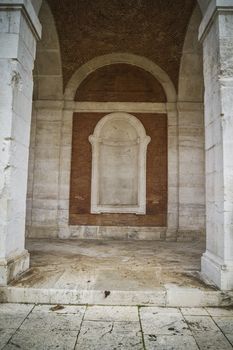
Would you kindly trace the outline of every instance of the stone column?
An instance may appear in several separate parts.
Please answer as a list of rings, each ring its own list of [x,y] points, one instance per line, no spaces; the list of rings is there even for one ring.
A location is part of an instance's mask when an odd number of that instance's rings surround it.
[[[0,285],[6,285],[13,279],[29,267],[29,255],[25,248],[25,228],[28,156],[30,132],[33,80],[32,75],[36,46],[36,40],[41,36],[41,27],[30,0],[1,0],[0,5]]]
[[[229,290],[233,288],[233,0],[212,0],[207,10],[200,27],[199,37],[203,43],[204,67],[205,93],[205,139],[206,161],[206,226],[207,240],[206,251],[202,258],[202,274],[206,276],[216,284],[221,290]]]

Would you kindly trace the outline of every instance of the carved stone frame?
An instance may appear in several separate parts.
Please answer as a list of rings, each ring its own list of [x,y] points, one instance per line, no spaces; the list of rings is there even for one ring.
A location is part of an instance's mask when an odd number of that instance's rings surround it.
[[[91,213],[95,214],[106,213],[123,213],[146,214],[146,161],[147,147],[150,141],[150,137],[146,135],[146,132],[141,122],[134,116],[128,113],[118,112],[120,113],[111,113],[102,118],[95,127],[94,134],[89,137],[89,140],[92,145],[92,168],[91,191]],[[137,171],[138,175],[137,186],[137,205],[108,205],[100,203],[100,183],[99,179],[100,175],[99,165],[100,153],[100,148],[99,146],[103,141],[100,136],[102,129],[107,122],[119,119],[124,119],[133,126],[137,133],[138,154]]]

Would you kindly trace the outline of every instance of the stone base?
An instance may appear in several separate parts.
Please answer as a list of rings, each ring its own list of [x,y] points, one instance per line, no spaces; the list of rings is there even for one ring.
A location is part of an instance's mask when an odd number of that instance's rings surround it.
[[[81,226],[66,225],[68,226],[52,227],[35,227],[27,226],[27,238],[44,238],[77,239],[83,239],[106,240],[138,240],[161,241],[169,241],[173,242],[177,241],[184,242],[188,242],[200,240],[205,240],[205,234],[204,230],[177,230],[176,228],[158,227],[149,227],[115,226]]]
[[[124,226],[126,227],[120,226],[70,226],[71,238],[85,239],[118,240],[165,240],[166,232],[166,227],[134,227]]]
[[[177,234],[177,241],[184,242],[189,242],[199,240],[206,240],[206,237],[205,230],[191,230],[185,229],[187,230],[182,229],[178,229]]]
[[[13,280],[28,269],[29,269],[29,258],[30,256],[27,250],[24,250],[21,254],[14,257],[11,257],[7,259],[0,259],[0,286],[5,286],[7,285]]]
[[[135,306],[139,305],[144,306],[175,307],[232,307],[233,303],[233,292],[225,292],[214,290],[201,290],[198,288],[188,288],[170,285],[167,285],[162,288],[158,288],[149,291],[143,290],[133,290],[129,291],[119,290],[112,290],[107,298],[104,290],[61,289],[43,288],[23,288],[12,286],[4,287],[0,287],[0,303],[28,303],[51,304],[76,305],[102,305]]]
[[[233,290],[233,263],[232,265],[228,264],[224,264],[219,258],[210,253],[211,252],[206,251],[203,255],[201,261],[201,267],[202,275],[207,277],[210,280],[217,286],[222,290]]]

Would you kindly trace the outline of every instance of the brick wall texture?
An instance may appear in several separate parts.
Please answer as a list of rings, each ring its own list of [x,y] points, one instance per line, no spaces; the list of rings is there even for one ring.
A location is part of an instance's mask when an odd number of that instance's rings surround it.
[[[151,141],[148,146],[147,157],[147,175],[146,198],[146,215],[124,214],[90,214],[91,192],[92,149],[88,139],[89,135],[93,134],[95,127],[98,122],[106,113],[74,113],[73,118],[72,160],[71,169],[70,204],[70,215],[69,220],[71,225],[85,225],[120,226],[124,225],[129,226],[166,226],[167,212],[167,116],[164,114],[134,114],[142,123],[145,128],[147,135],[151,136]]]

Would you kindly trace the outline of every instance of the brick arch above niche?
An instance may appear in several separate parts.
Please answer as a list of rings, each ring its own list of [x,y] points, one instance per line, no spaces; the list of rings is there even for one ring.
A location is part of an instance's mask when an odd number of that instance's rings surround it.
[[[67,101],[74,101],[77,90],[79,87],[88,76],[97,70],[103,67],[115,64],[126,64],[134,66],[141,69],[145,72],[148,73],[161,85],[166,96],[166,102],[177,102],[177,95],[175,87],[172,81],[166,72],[159,66],[150,60],[145,57],[128,53],[124,53],[114,53],[95,57],[95,58],[82,65],[79,69],[75,71],[68,83],[65,90],[64,95],[64,99]]]
[[[84,101],[107,102],[166,102],[166,96],[162,86],[150,73],[139,67],[133,65],[122,63],[108,65],[99,68],[90,74],[79,86],[76,92],[75,101]]]

